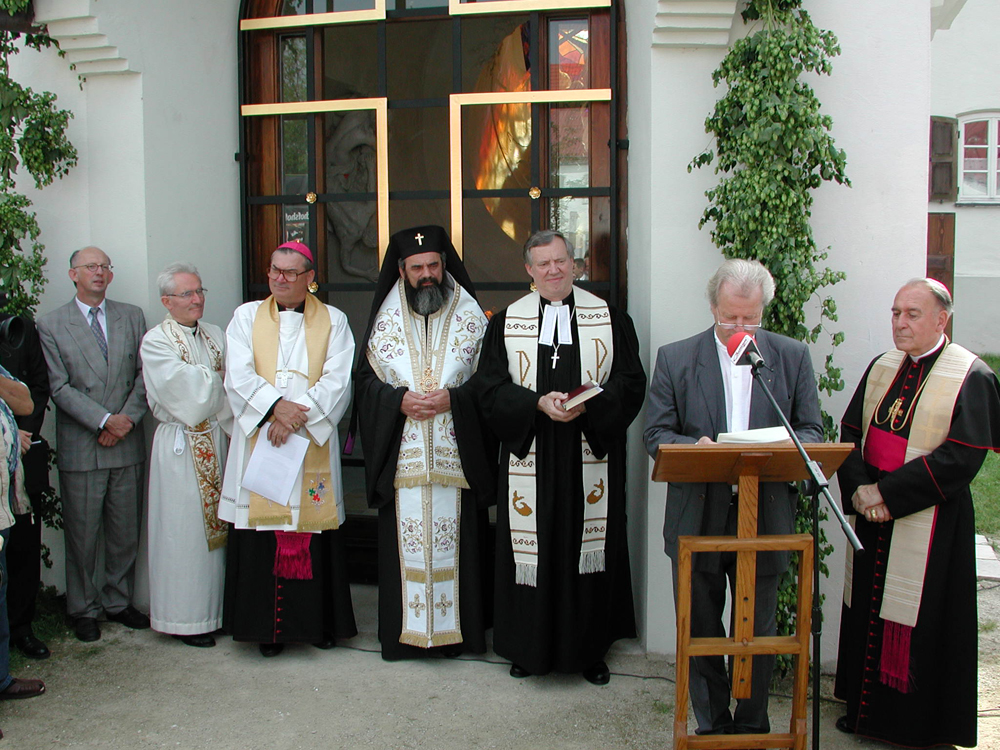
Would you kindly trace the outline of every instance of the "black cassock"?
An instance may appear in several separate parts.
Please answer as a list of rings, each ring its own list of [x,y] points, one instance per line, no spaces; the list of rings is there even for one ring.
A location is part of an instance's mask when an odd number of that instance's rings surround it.
[[[306,581],[276,577],[273,572],[277,542],[275,532],[236,528],[230,523],[227,545],[227,565],[222,628],[236,640],[263,643],[318,643],[325,640],[350,638],[357,634],[347,572],[346,545],[339,529],[309,534],[312,577]]]
[[[576,316],[572,317],[573,345],[561,344],[555,369],[551,368],[552,347],[539,345],[536,392],[511,383],[504,341],[505,311],[493,316],[484,341],[477,378],[482,379],[484,416],[502,444],[498,492],[494,651],[534,674],[582,671],[604,657],[613,641],[636,636],[626,526],[626,430],[638,413],[644,400],[646,381],[634,327],[627,314],[610,309],[614,348],[612,368],[603,393],[586,402],[586,413],[569,423],[555,423],[536,408],[539,396],[552,391],[569,392],[581,384]],[[536,443],[538,568],[537,587],[516,584],[508,513],[506,469],[510,452],[523,458],[535,437]],[[584,510],[580,430],[598,457],[608,456],[609,494],[605,572],[578,573]]]
[[[399,411],[406,388],[394,387],[380,381],[363,355],[354,373],[356,406],[365,459],[366,484],[369,507],[378,509],[379,591],[379,637],[384,660],[395,660],[427,655],[433,651],[398,642],[402,627],[402,592],[394,483],[402,434],[406,417]],[[475,379],[458,388],[450,389],[451,408],[463,471],[471,489],[461,491],[459,546],[459,613],[464,651],[482,653],[486,650],[485,632],[491,622],[491,561],[489,557],[487,508],[495,501],[497,443],[481,425]]]
[[[864,462],[860,449],[853,451],[838,472],[845,511],[854,513],[850,499],[859,485],[876,483],[893,519],[938,505],[916,626],[910,632],[910,692],[903,693],[880,682],[879,672],[884,624],[879,614],[893,522],[873,523],[856,515],[856,531],[866,551],[854,558],[851,608],[843,606],[835,694],[847,702],[847,721],[858,734],[918,749],[939,744],[975,746],[977,733],[977,598],[974,547],[975,522],[970,485],[983,463],[987,450],[1000,448],[1000,385],[989,367],[978,359],[968,374],[957,399],[947,440],[939,448],[888,473]],[[887,428],[886,415],[897,397],[901,397],[904,415],[915,399],[919,409],[919,389],[941,351],[913,363],[907,356],[874,416],[871,430]],[[870,365],[842,420],[842,441],[861,445],[863,400]],[[895,434],[907,439],[912,420],[907,420]]]

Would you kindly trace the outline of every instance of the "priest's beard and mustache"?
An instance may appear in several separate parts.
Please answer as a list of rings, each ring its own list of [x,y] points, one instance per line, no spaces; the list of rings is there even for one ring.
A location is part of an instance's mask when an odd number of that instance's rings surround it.
[[[410,309],[417,314],[425,316],[435,313],[442,307],[448,296],[451,287],[450,280],[446,278],[442,284],[430,277],[419,280],[420,286],[415,288],[407,282],[405,286],[407,299]]]

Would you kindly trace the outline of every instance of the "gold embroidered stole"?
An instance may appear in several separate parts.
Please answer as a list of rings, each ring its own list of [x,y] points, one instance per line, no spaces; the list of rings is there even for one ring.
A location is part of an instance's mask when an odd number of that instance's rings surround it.
[[[207,544],[210,551],[224,547],[227,539],[227,524],[219,519],[218,508],[222,485],[222,471],[213,435],[213,426],[209,418],[196,425],[187,425],[184,430],[193,463],[203,514]],[[161,326],[169,344],[187,365],[198,364],[187,344],[185,329],[168,314]],[[193,331],[187,330],[192,335],[203,340],[210,356],[209,367],[221,375],[224,368],[223,351],[207,333],[203,326],[198,325]]]
[[[339,528],[339,520],[336,501],[332,494],[328,446],[319,446],[311,437],[304,461],[297,532],[318,531]],[[276,300],[271,295],[257,309],[252,330],[252,341],[255,369],[258,374],[274,386],[277,371],[280,330],[280,316]],[[325,306],[310,294],[305,298],[304,326],[308,365],[307,379],[310,387],[314,386],[321,376],[326,357],[331,325],[329,314]],[[290,524],[292,520],[292,507],[276,503],[250,491],[249,526]],[[250,442],[251,453],[261,433],[259,429]]]
[[[536,447],[534,439],[526,456],[521,460],[511,453],[508,465],[508,511],[516,571],[515,578],[517,584],[537,586],[537,526],[535,514],[537,507]],[[585,437],[581,432],[581,453],[585,498],[579,573],[584,574],[605,570],[605,543],[608,501],[608,460],[596,458]],[[590,380],[600,385],[607,381],[613,361],[613,335],[609,310],[605,301],[582,289],[574,286],[575,314],[578,332],[581,371],[580,383]],[[540,296],[536,291],[513,303],[506,312],[504,335],[509,373],[514,383],[531,390],[535,389],[538,346]]]
[[[937,505],[894,521],[887,565],[885,586],[880,614],[882,619],[912,627],[916,625]],[[928,454],[945,442],[949,433],[955,405],[963,383],[977,356],[957,344],[946,342],[944,349],[929,372],[919,400],[915,405],[904,463]],[[893,349],[880,357],[873,366],[866,381],[862,420],[862,451],[876,407],[892,383],[906,354]],[[852,599],[853,550],[848,549],[845,579],[845,602],[850,608]]]

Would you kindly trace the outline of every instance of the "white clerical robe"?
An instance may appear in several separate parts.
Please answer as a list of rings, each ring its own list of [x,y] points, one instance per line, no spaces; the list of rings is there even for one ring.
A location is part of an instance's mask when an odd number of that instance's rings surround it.
[[[354,340],[345,314],[336,308],[325,305],[332,321],[322,373],[316,384],[310,388],[308,382],[308,362],[303,314],[292,311],[279,312],[280,325],[277,370],[290,372],[285,387],[281,387],[281,377],[273,385],[256,373],[254,362],[252,331],[260,300],[239,306],[227,330],[227,367],[225,385],[236,423],[227,460],[219,516],[241,529],[297,531],[303,473],[301,467],[291,494],[290,505],[292,520],[290,524],[250,526],[249,521],[249,492],[241,487],[242,477],[251,454],[251,441],[265,416],[279,398],[307,406],[309,410],[304,415],[305,422],[297,434],[310,438],[318,445],[328,447],[331,482],[336,496],[339,521],[343,523],[346,517],[342,485],[339,441],[336,429],[350,402],[350,377],[354,355]]]
[[[210,551],[207,543],[203,508],[190,447],[184,431],[209,419],[220,471],[227,454],[227,432],[231,428],[232,418],[221,375],[213,367],[213,356],[203,339],[178,324],[173,329],[182,332],[193,363],[186,363],[159,324],[146,334],[140,346],[148,404],[159,424],[154,435],[149,472],[149,535],[150,615],[152,628],[160,632],[182,635],[207,634],[221,627],[226,553],[224,547]],[[206,323],[198,323],[225,356],[225,338],[220,327]]]

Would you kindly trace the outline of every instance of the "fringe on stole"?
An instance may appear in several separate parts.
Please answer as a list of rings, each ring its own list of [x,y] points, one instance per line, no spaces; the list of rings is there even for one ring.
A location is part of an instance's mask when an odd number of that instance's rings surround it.
[[[603,572],[606,568],[605,550],[594,550],[586,552],[581,552],[579,563],[579,574],[585,574]]]
[[[521,585],[525,585],[537,587],[537,565],[531,565],[524,563],[516,563],[515,583]]]

